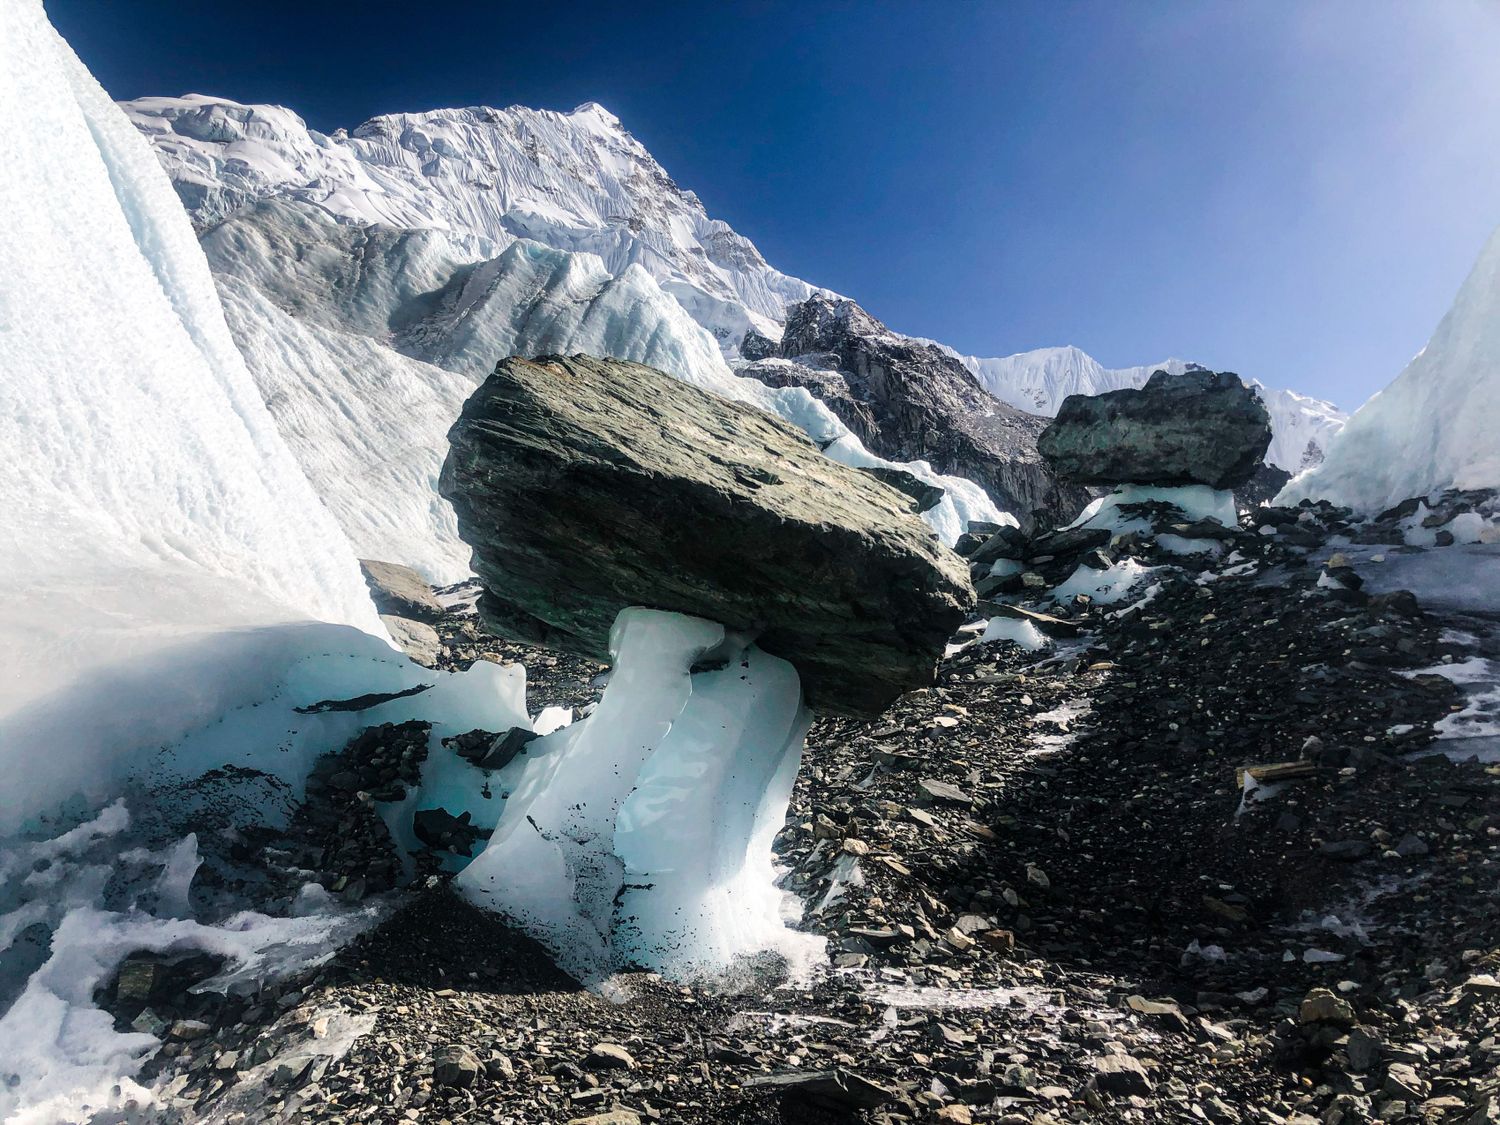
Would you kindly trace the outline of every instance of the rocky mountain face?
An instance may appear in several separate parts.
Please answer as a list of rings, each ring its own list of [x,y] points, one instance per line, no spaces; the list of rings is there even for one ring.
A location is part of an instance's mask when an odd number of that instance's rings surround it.
[[[979,385],[971,373],[945,349],[896,334],[849,299],[816,295],[788,309],[786,326],[778,343],[762,337],[750,340],[751,353],[762,357],[738,369],[773,386],[802,386],[826,403],[871,449],[891,458],[929,461],[935,468],[979,482],[1001,508],[1025,519],[1038,510],[1053,517],[1071,515],[1088,501],[1083,489],[1060,484],[1037,455],[1036,441],[1047,420],[999,402]]]
[[[842,713],[876,715],[899,694],[927,684],[944,644],[974,597],[962,564],[917,519],[907,495],[820,455],[802,432],[759,411],[681,386],[660,371],[619,361],[550,356],[538,360],[506,359],[470,399],[454,428],[441,488],[453,504],[485,590],[478,609],[492,632],[607,660],[612,628],[621,610],[640,604],[719,622],[797,667],[810,706]]]
[[[328,135],[312,129],[294,112],[281,106],[241,104],[227,99],[191,95],[147,98],[121,103],[125,112],[151,142],[194,220],[205,228],[267,198],[305,203],[339,222],[480,236],[500,251],[518,239],[531,239],[560,250],[596,254],[612,276],[638,264],[726,346],[733,347],[750,327],[776,325],[786,304],[810,296],[815,287],[772,269],[750,241],[707,213],[695,194],[678,186],[646,149],[603,107],[589,102],[568,113],[528,109],[475,107],[386,115]]]

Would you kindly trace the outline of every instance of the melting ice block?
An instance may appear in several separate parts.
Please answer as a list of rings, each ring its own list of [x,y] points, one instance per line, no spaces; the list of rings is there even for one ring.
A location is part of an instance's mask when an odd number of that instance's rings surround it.
[[[598,709],[592,716],[530,745],[526,764],[486,850],[460,874],[459,885],[478,903],[508,915],[543,941],[566,968],[587,981],[619,968],[642,964],[680,979],[724,968],[737,956],[775,948],[795,958],[816,940],[787,930],[781,915],[783,896],[773,884],[771,841],[784,818],[809,721],[796,669],[717,624],[679,614],[631,607],[619,614],[612,635],[615,670]]]

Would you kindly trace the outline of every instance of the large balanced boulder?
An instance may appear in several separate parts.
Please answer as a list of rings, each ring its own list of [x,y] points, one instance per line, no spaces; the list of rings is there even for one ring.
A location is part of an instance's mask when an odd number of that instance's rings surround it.
[[[488,629],[519,640],[607,659],[611,627],[621,609],[638,606],[699,616],[754,635],[760,647],[797,667],[809,704],[824,711],[876,715],[901,693],[930,683],[945,644],[975,599],[963,562],[935,538],[900,491],[823,456],[799,429],[755,409],[715,397],[641,364],[579,356],[505,359],[467,402],[453,429],[439,490],[452,502],[484,589],[477,608]]]
[[[1072,395],[1065,399],[1054,421],[1038,438],[1038,451],[1060,478],[1082,484],[1101,485],[1140,483],[1166,486],[1200,484],[1223,490],[1242,485],[1253,476],[1271,440],[1270,418],[1257,393],[1234,374],[1196,369],[1176,376],[1157,370],[1141,389],[1124,389],[1093,396]]]

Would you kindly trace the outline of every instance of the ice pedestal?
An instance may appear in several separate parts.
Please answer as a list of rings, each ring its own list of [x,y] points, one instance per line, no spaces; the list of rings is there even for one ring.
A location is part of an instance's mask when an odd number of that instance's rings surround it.
[[[588,982],[629,966],[648,967],[680,979],[726,968],[737,956],[773,949],[797,958],[814,939],[788,931],[780,914],[784,895],[774,886],[770,843],[783,821],[810,718],[794,667],[717,624],[678,614],[635,608],[621,612],[610,635],[615,670],[595,714],[533,744],[488,846],[458,877],[468,897],[513,919],[548,946],[563,967]]]

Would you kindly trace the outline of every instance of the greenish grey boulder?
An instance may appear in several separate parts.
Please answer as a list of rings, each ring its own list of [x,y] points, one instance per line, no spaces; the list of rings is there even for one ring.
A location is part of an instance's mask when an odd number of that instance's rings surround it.
[[[1125,389],[1092,396],[1072,395],[1065,399],[1054,421],[1039,435],[1037,450],[1061,479],[1087,485],[1138,483],[1167,486],[1205,484],[1217,489],[1235,488],[1251,480],[1271,441],[1270,418],[1258,394],[1235,374],[1197,369],[1176,376],[1157,370],[1141,389]]]
[[[641,364],[579,356],[506,359],[469,399],[453,429],[439,490],[452,502],[484,590],[477,607],[488,629],[519,640],[607,660],[610,629],[619,610],[633,605],[694,615],[754,635],[760,647],[797,667],[810,706],[835,713],[874,716],[902,693],[929,684],[944,647],[975,599],[964,561],[943,546],[913,511],[909,496],[822,455],[800,430],[759,410],[710,395]]]

